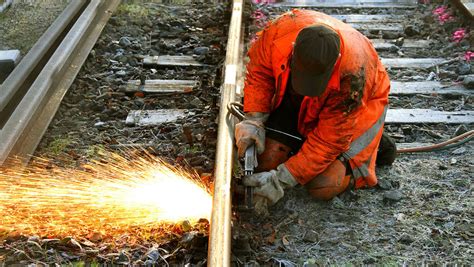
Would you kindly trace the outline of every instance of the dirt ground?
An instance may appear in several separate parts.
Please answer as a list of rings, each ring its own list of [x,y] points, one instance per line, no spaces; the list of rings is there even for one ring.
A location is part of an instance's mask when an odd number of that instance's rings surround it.
[[[67,5],[68,1],[64,0],[48,0],[44,1],[22,1],[16,1],[7,9],[3,12],[0,13],[0,50],[16,49],[20,50],[22,55],[25,55],[38,39],[46,30]]]
[[[244,248],[248,239],[252,249],[244,249],[236,256],[236,262],[250,262],[255,259],[260,264],[277,266],[346,265],[374,264],[378,265],[433,264],[454,264],[471,265],[474,259],[473,196],[472,188],[474,168],[473,151],[474,144],[470,142],[460,147],[438,152],[406,154],[400,155],[392,166],[376,168],[380,183],[374,188],[347,192],[329,202],[320,202],[312,200],[301,186],[290,190],[283,199],[270,209],[271,216],[266,218],[238,217],[240,229],[236,233],[235,243]],[[434,40],[431,49],[409,50],[398,49],[379,53],[383,57],[441,57],[452,58],[472,49],[472,38],[454,46],[450,38],[453,29],[472,26],[459,18],[441,26],[434,20],[432,12],[436,5],[418,7],[404,26],[405,32],[397,33],[397,38],[407,37],[407,26],[415,28],[418,33],[409,37]],[[458,133],[473,129],[473,125],[392,125],[385,125],[386,131],[399,143],[435,143],[448,139]],[[390,96],[390,106],[404,108],[430,108],[434,110],[473,110],[472,97],[465,96],[418,95],[409,97]],[[463,81],[463,75],[473,74],[472,63],[460,60],[437,69],[388,70],[392,80],[426,80],[429,75],[435,75],[436,80],[450,82]],[[285,10],[276,10],[261,4],[257,8],[261,13],[257,17],[271,18]],[[368,14],[395,14],[393,10],[369,10]],[[351,13],[347,10],[327,9],[322,11],[330,14]],[[384,34],[365,32],[367,36],[374,38]],[[252,30],[259,30],[259,23]],[[367,11],[355,11],[362,14]]]
[[[452,152],[406,155],[398,158],[392,167],[378,168],[379,185],[375,188],[348,192],[329,202],[318,202],[311,199],[303,188],[297,188],[288,192],[284,199],[270,210],[271,217],[257,220],[250,220],[243,226],[252,233],[255,248],[255,257],[262,263],[282,263],[286,266],[300,266],[306,263],[322,265],[363,264],[391,265],[412,264],[469,264],[473,261],[472,240],[473,236],[472,227],[473,208],[472,189],[473,170],[472,145],[461,155]]]

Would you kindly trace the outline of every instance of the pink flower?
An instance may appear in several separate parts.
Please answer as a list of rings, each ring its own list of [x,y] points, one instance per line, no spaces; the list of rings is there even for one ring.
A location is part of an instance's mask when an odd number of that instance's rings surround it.
[[[437,8],[433,11],[433,14],[438,15],[440,15],[446,12],[447,10],[447,6],[441,6]]]
[[[275,0],[253,0],[252,2],[255,4],[261,4],[259,3],[266,4],[275,3]]]
[[[466,51],[466,53],[464,55],[464,59],[469,62],[473,57],[474,59],[474,52],[470,51]]]
[[[447,8],[446,6],[440,6],[433,11],[433,13],[437,18],[440,24],[444,24],[444,23],[452,20],[453,18],[452,14],[451,13]]]
[[[445,13],[441,15],[438,18],[438,19],[440,23],[440,24],[444,24],[444,23],[452,20],[453,18],[453,16],[449,13]]]
[[[257,10],[253,12],[252,17],[253,18],[256,20],[258,20],[265,19],[266,17],[266,15],[262,12],[258,10]]]
[[[258,40],[258,36],[256,35],[254,35],[251,37],[250,44],[252,44]]]
[[[457,43],[461,42],[466,36],[467,35],[466,30],[467,29],[461,28],[460,28],[454,32],[452,38],[453,41]]]

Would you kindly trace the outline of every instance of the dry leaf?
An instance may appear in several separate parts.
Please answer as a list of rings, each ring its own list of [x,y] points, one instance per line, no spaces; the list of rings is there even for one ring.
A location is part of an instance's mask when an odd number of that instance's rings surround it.
[[[145,96],[143,92],[137,92],[133,94],[135,95],[134,96],[139,98],[143,98]]]
[[[87,238],[88,239],[92,242],[96,243],[97,242],[101,241],[103,239],[102,234],[98,232],[94,232],[94,233],[88,235]]]
[[[83,250],[82,246],[75,240],[75,239],[71,238],[70,243],[76,247],[78,247],[82,252]]]
[[[273,231],[271,235],[267,236],[266,239],[267,243],[268,243],[273,245],[275,243],[276,237],[276,232]]]
[[[85,245],[83,246],[91,247],[95,247],[96,245],[96,244],[86,239],[82,241],[81,240],[81,244]]]

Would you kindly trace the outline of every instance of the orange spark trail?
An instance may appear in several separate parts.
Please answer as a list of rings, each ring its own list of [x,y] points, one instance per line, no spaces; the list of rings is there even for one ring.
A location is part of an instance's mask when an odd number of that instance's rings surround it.
[[[26,170],[0,170],[0,237],[13,232],[23,235],[33,234],[43,236],[82,236],[97,232],[109,235],[122,234],[128,229],[161,227],[186,220],[192,223],[200,219],[210,217],[212,202],[210,191],[192,175],[148,155],[130,159],[111,153],[106,159],[93,162],[79,169],[49,168],[45,166],[30,167]]]

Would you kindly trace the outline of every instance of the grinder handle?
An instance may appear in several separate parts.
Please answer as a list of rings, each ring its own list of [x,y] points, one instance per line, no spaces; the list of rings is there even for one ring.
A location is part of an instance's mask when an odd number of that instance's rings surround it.
[[[249,146],[246,151],[244,157],[244,169],[245,175],[252,175],[258,165],[257,157],[257,153],[256,148],[254,143],[253,145]]]
[[[255,169],[258,165],[257,157],[257,153],[256,148],[254,143],[253,145],[249,146],[246,151],[245,153],[244,164],[244,173],[246,176],[251,175],[253,174]],[[245,200],[246,209],[250,210],[254,208],[253,198],[254,188],[246,185],[245,189],[244,202]]]

